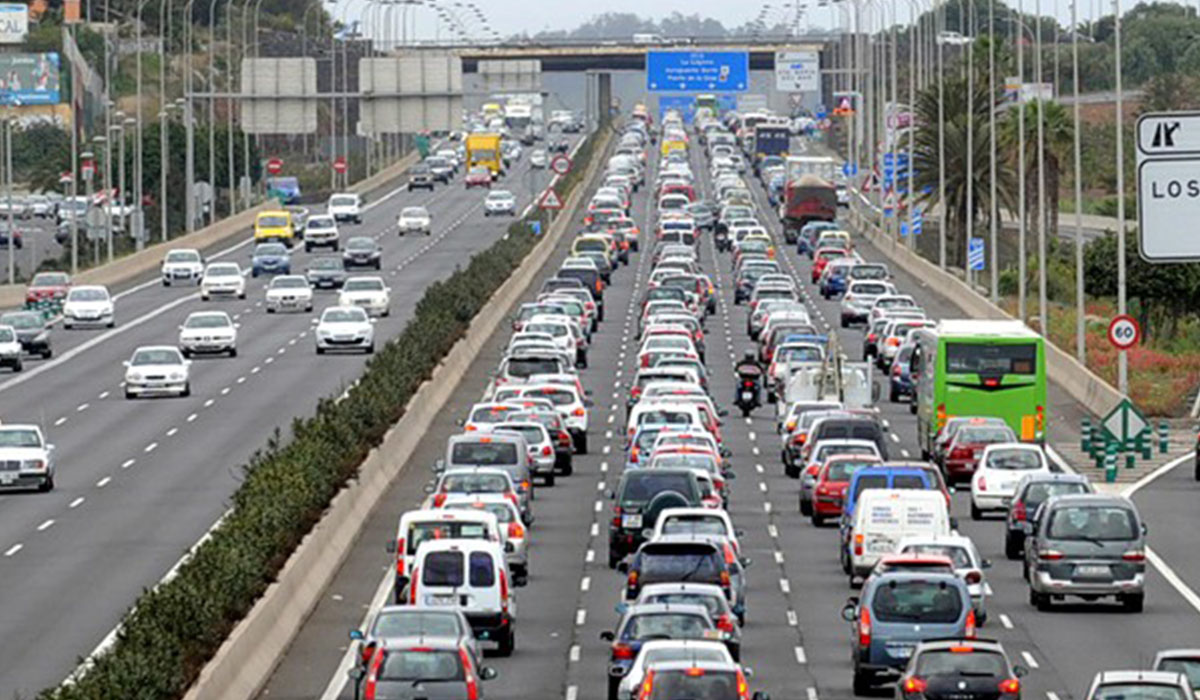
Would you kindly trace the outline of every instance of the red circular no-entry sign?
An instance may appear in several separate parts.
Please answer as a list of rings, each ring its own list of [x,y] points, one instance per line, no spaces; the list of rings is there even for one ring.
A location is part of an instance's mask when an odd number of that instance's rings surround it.
[[[338,156],[333,162],[333,168],[336,172],[341,173],[345,173],[347,169],[347,162],[345,156]]]
[[[273,175],[277,175],[282,172],[283,167],[283,163],[282,159],[275,157],[268,159],[266,164],[266,168],[269,174]]]

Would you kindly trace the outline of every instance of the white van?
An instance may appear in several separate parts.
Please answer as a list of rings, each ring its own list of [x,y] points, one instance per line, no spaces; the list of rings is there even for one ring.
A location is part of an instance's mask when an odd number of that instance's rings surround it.
[[[868,575],[880,557],[893,552],[904,537],[919,536],[939,536],[952,534],[952,524],[945,496],[940,490],[871,489],[863,492],[855,509],[851,538],[851,580]]]
[[[409,604],[433,607],[451,607],[461,610],[469,621],[477,639],[498,644],[499,656],[510,656],[515,646],[515,599],[512,593],[503,551],[499,543],[479,540],[430,540],[420,545],[416,554],[409,587]]]
[[[395,604],[403,604],[412,563],[419,546],[426,541],[438,539],[502,541],[496,516],[484,510],[476,511],[429,509],[407,511],[401,516],[395,540],[388,543],[387,551],[396,555],[396,566],[394,590]]]

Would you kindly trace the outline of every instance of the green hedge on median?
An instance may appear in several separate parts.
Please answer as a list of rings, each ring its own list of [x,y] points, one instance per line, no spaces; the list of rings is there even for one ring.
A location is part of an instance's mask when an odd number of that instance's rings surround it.
[[[511,224],[506,235],[444,281],[432,283],[416,306],[415,315],[398,337],[381,347],[345,400],[323,399],[312,417],[293,420],[291,441],[283,442],[278,431],[244,468],[245,481],[232,496],[232,510],[172,580],[142,595],[126,618],[116,644],[74,685],[44,690],[38,698],[57,700],[112,698],[122,700],[180,698],[239,621],[245,616],[366,456],[404,412],[405,405],[465,332],[475,316],[538,242],[525,221]],[[574,170],[555,187],[564,200],[580,181],[592,154],[594,136],[577,151]]]

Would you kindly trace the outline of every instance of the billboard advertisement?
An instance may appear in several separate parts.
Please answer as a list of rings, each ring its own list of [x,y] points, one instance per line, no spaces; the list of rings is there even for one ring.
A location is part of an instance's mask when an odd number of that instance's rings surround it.
[[[35,105],[56,104],[60,102],[61,78],[60,55],[56,52],[33,54],[0,54],[0,105]]]
[[[652,92],[701,92],[724,91],[741,92],[748,89],[749,79],[749,55],[744,51],[648,51],[646,57],[647,89]]]
[[[26,5],[14,3],[0,3],[0,44],[16,44],[24,41],[28,32],[28,9]]]

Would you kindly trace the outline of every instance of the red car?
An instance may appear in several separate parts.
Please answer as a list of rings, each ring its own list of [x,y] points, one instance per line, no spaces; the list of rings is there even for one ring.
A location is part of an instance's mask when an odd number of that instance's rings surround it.
[[[811,281],[814,285],[819,281],[822,272],[831,260],[849,256],[849,251],[839,248],[822,248],[817,250],[814,256],[814,262],[811,274]]]
[[[816,526],[821,526],[827,518],[837,518],[841,516],[844,497],[854,471],[861,467],[881,464],[881,460],[860,455],[843,454],[830,457],[817,473],[811,505],[811,521]]]
[[[1017,437],[1010,427],[992,424],[981,420],[978,424],[973,422],[959,428],[947,446],[943,466],[946,481],[951,483],[956,480],[969,481],[978,465],[978,461],[987,445],[991,444],[1017,442]]]
[[[64,272],[42,272],[35,275],[27,289],[26,304],[51,299],[65,299],[71,285],[70,276]]]
[[[464,175],[464,183],[466,188],[470,188],[478,186],[482,187],[491,188],[493,178],[491,172],[486,168],[473,168]]]

